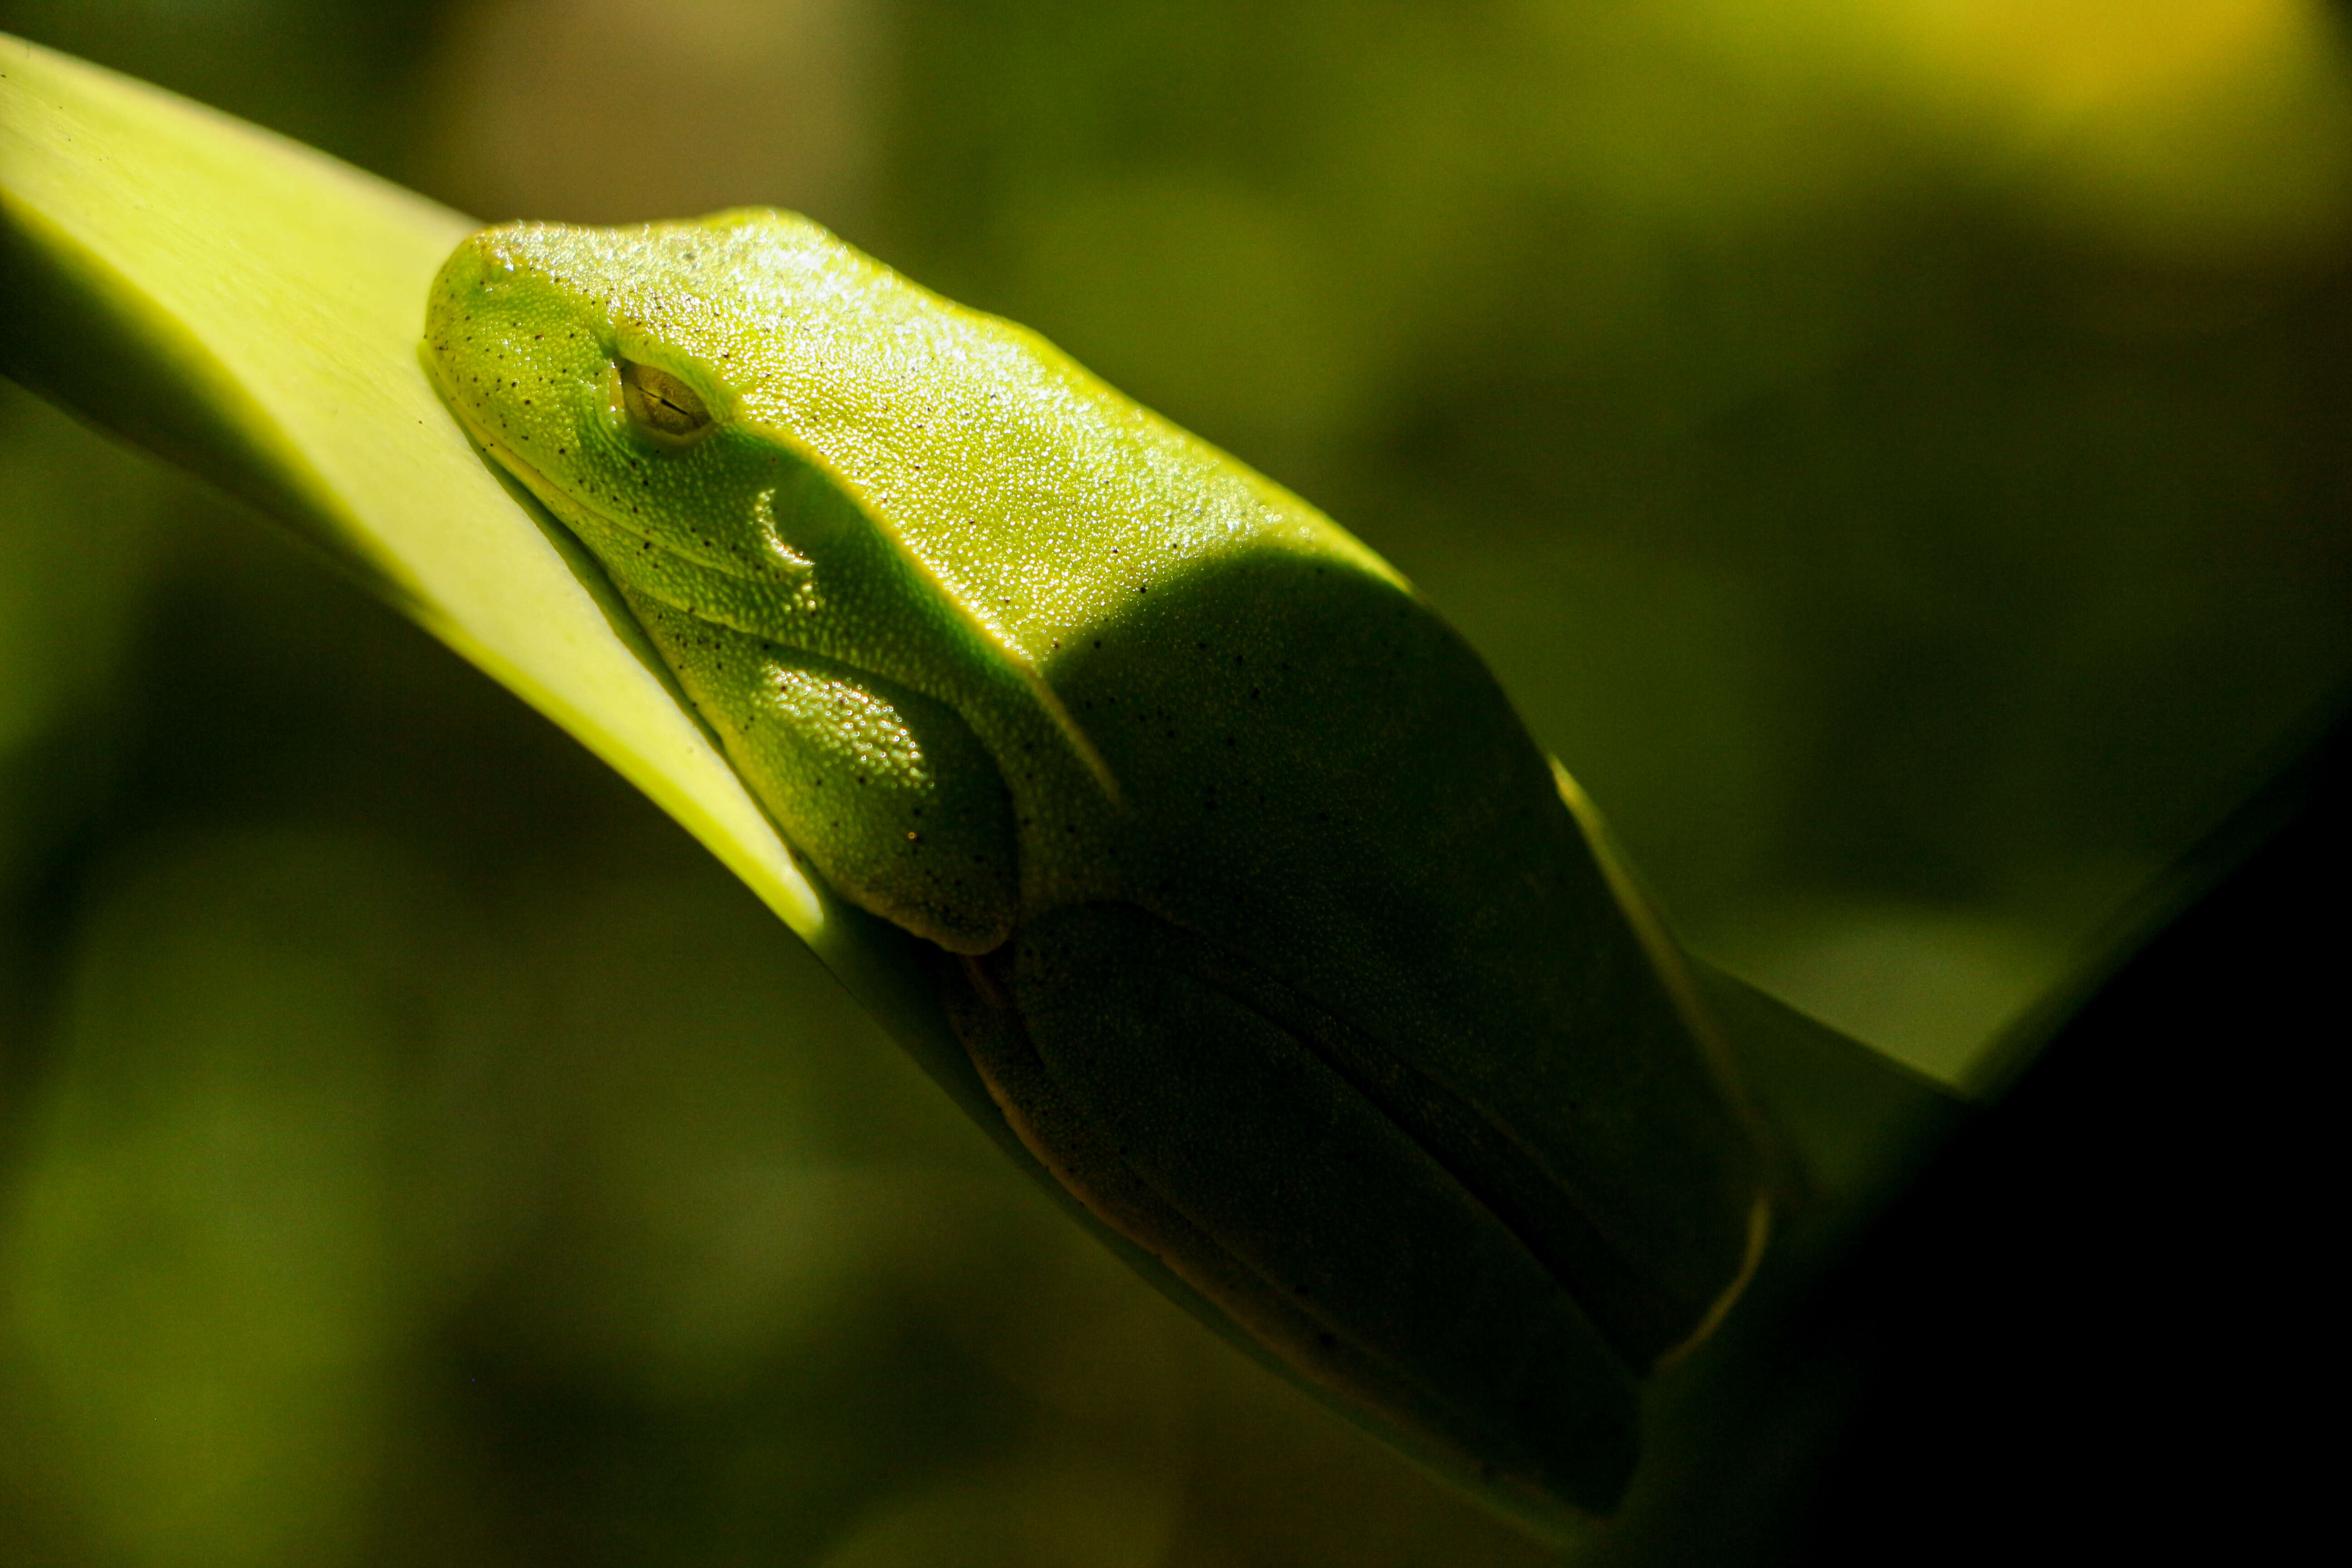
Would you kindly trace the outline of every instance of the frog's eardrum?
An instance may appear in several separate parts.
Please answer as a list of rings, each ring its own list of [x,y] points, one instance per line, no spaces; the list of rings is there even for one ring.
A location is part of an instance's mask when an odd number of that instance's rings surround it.
[[[932,942],[947,1010],[1009,1129],[1077,1199],[1334,1404],[1472,1483],[1544,1510],[1613,1508],[1635,1462],[1637,1380],[1712,1328],[1757,1259],[1768,1211],[1758,1140],[1675,957],[1476,656],[1388,565],[1297,498],[1126,399],[1026,330],[940,300],[792,214],[745,212],[617,230],[516,224],[469,239],[436,282],[426,342],[445,395],[471,429],[594,553],[780,826],[845,895]]]

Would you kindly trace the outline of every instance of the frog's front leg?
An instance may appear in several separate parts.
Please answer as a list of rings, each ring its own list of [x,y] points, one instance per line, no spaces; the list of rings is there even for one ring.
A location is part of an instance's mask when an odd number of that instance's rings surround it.
[[[809,857],[830,885],[856,903],[952,952],[977,954],[1000,945],[1011,931],[1017,910],[1018,872],[1011,803],[995,761],[953,709],[869,673],[751,635],[624,590],[642,625],[789,842]]]
[[[1131,905],[1096,903],[1055,910],[1024,926],[1005,950],[965,963],[950,995],[959,1033],[1016,1134],[1098,1217],[1144,1247],[1236,1320],[1350,1401],[1412,1416],[1479,1465],[1603,1510],[1621,1493],[1635,1456],[1635,1399],[1631,1373],[1574,1297],[1484,1197],[1468,1187],[1298,1016],[1186,934]]]

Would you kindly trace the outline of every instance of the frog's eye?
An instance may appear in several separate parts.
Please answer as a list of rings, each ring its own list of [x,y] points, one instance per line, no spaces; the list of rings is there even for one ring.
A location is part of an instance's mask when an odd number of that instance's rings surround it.
[[[680,378],[650,365],[621,359],[618,365],[625,405],[629,417],[643,430],[670,442],[690,441],[704,434],[712,426],[712,416],[701,397]]]

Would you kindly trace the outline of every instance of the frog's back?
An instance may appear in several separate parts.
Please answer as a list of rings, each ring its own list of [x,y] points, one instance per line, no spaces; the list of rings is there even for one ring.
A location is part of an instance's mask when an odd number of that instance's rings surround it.
[[[1118,831],[1073,849],[1069,889],[1093,888],[1254,964],[1418,1060],[1471,1115],[1541,1147],[1549,1172],[1622,1218],[1621,1247],[1664,1295],[1616,1305],[1636,1365],[1691,1331],[1748,1252],[1754,1151],[1690,1038],[1688,1017],[1628,926],[1540,752],[1475,654],[1378,557],[1298,498],[1115,392],[1027,329],[944,301],[803,220],[764,214],[724,233],[758,251],[761,360],[746,410],[821,462],[983,620],[1024,647],[1129,797]]]
[[[745,420],[821,467],[976,617],[1045,670],[1180,574],[1242,549],[1303,554],[1361,574],[1398,595],[1411,592],[1386,564],[1297,497],[1120,395],[1027,328],[947,301],[792,214],[751,211],[709,218],[712,264],[729,269],[738,331],[730,370],[742,386]]]

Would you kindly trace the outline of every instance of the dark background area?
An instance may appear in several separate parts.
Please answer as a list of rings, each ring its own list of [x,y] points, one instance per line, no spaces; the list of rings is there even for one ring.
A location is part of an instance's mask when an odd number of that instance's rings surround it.
[[[1959,1079],[2002,1023],[2069,971],[2113,913],[2263,775],[2283,737],[2352,674],[2352,79],[2333,16],[2291,1],[1583,0],[1499,5],[531,0],[432,5],[250,0],[0,0],[0,26],[253,118],[480,216],[617,221],[759,202],[798,206],[930,287],[1034,324],[1116,383],[1303,492],[1399,563],[1486,652],[1542,741],[1580,775],[1703,952],[1933,1072]],[[517,702],[230,505],[0,389],[0,1563],[168,1564],[404,1563],[1507,1563],[1542,1554],[1207,1339],[1051,1213],[686,836]],[[2102,1072],[2185,1071],[2111,1046]],[[1916,1479],[1949,1455],[1881,1455]]]

